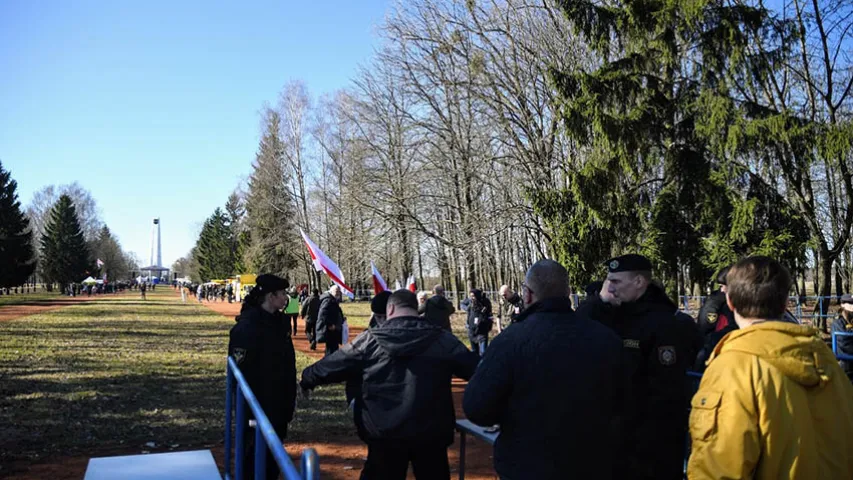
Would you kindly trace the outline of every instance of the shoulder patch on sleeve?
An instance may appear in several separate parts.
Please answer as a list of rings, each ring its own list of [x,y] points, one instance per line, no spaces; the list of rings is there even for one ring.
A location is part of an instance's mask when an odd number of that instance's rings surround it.
[[[662,346],[658,348],[658,354],[659,364],[666,366],[670,366],[675,364],[677,359],[676,354],[676,350],[674,346]]]
[[[246,349],[242,348],[234,348],[232,354],[235,360],[238,365],[242,363],[246,356]]]

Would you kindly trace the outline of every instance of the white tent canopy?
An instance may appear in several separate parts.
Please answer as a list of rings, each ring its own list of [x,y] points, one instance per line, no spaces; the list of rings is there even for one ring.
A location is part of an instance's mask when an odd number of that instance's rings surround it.
[[[92,277],[90,276],[81,282],[82,283],[88,285],[92,285],[97,283],[97,281]]]

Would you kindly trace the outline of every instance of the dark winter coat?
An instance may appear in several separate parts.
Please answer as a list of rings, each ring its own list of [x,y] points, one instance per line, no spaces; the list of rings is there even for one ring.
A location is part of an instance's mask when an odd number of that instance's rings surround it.
[[[355,376],[361,380],[360,394],[355,399],[355,421],[360,438],[365,441],[388,440],[425,444],[436,443],[449,446],[454,440],[455,414],[451,392],[451,377],[456,376],[468,380],[473,374],[479,359],[451,334],[419,317],[396,317],[362,333],[351,343],[307,368],[303,371],[301,383],[303,388],[310,389],[320,385],[347,381]]]
[[[681,480],[687,428],[687,408],[689,400],[689,386],[686,373],[693,365],[697,354],[702,345],[702,338],[692,318],[678,311],[676,306],[658,286],[650,285],[646,293],[636,301],[615,307],[604,304],[597,295],[588,299],[579,306],[578,313],[592,317],[614,330],[622,338],[625,381],[625,406],[621,422],[624,428],[623,443],[619,449],[623,454],[613,476],[620,478],[645,478]]]
[[[737,328],[733,314],[728,307],[725,293],[718,290],[707,297],[700,309],[697,318],[697,324],[701,334],[705,336],[718,332],[732,325]]]
[[[280,432],[286,431],[286,427],[293,417],[296,394],[296,376],[295,353],[291,338],[288,334],[289,324],[281,312],[269,313],[259,307],[251,307],[239,315],[239,320],[231,329],[228,350],[229,355],[234,358],[240,370],[272,424]]]
[[[313,295],[306,298],[302,303],[300,315],[305,318],[307,323],[315,323],[318,318],[320,303],[320,296],[311,294]]]
[[[331,293],[327,292],[319,297],[319,305],[316,329],[316,340],[320,343],[341,343],[342,333],[342,328],[344,317],[338,301]],[[329,326],[335,326],[330,331]]]
[[[519,322],[496,337],[490,345],[477,371],[466,387],[463,405],[467,419],[484,426],[499,424],[501,430],[494,448],[494,467],[502,479],[609,479],[613,455],[618,455],[613,419],[621,402],[621,341],[613,331],[599,323],[574,313],[569,298],[552,298],[533,304],[520,315]]]
[[[429,322],[451,332],[451,326],[450,319],[455,311],[453,303],[443,296],[439,295],[434,295],[425,302],[424,316]]]
[[[853,318],[849,322],[840,314],[834,321],[831,326],[831,331],[834,332],[853,333]],[[843,353],[849,355],[853,355],[853,336],[838,336],[836,341],[837,343],[837,349],[839,353]],[[844,360],[839,362],[846,375],[853,381],[853,362]]]
[[[462,303],[463,307],[467,314],[467,319],[466,323],[468,330],[468,335],[470,340],[475,343],[481,342],[486,340],[493,326],[491,302],[479,290],[475,290],[475,299],[466,298]]]

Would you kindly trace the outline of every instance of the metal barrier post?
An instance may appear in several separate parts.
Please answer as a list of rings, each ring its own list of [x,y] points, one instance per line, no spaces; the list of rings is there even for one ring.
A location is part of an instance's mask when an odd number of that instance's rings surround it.
[[[465,476],[465,466],[466,444],[466,431],[460,431],[460,440],[459,477],[460,480],[464,480]]]
[[[226,399],[225,406],[226,410],[225,415],[225,447],[224,456],[225,480],[231,480],[231,467],[232,427],[233,423],[232,412],[232,396],[234,392],[234,379],[231,371],[230,366],[226,365]]]
[[[311,448],[303,451],[302,457],[301,468],[302,478],[305,480],[319,480],[320,476],[318,457],[316,450]]]
[[[267,446],[263,434],[259,425],[256,425],[255,429],[254,476],[255,480],[264,480],[266,477],[266,454]]]
[[[245,411],[245,401],[243,397],[242,389],[238,387],[236,393],[236,422],[235,467],[235,479],[242,480],[244,477],[244,461],[245,457],[244,453],[245,447],[244,443],[245,430],[247,422]]]

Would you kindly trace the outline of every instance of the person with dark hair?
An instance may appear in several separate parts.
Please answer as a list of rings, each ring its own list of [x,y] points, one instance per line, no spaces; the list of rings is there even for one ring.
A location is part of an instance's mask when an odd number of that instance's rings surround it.
[[[309,341],[311,350],[316,350],[316,346],[317,342],[316,337],[316,327],[320,304],[319,290],[315,287],[312,291],[311,296],[307,297],[302,303],[300,314],[305,324],[305,329],[306,335]]]
[[[436,285],[433,290],[433,296],[427,300],[423,316],[430,322],[443,328],[448,331],[452,331],[451,327],[450,318],[455,312],[455,308],[452,303],[446,298],[444,286]]]
[[[256,285],[245,298],[235,326],[231,328],[228,354],[233,358],[278,435],[282,440],[286,437],[288,424],[293,417],[296,394],[296,372],[295,353],[291,338],[288,334],[289,327],[281,310],[286,304],[289,298],[287,294],[288,280],[273,275],[266,274],[257,276]],[[245,439],[245,479],[253,478],[254,444],[255,433],[247,432]],[[279,473],[271,453],[267,451],[267,479],[277,479]]]
[[[361,384],[354,406],[354,419],[359,437],[368,445],[368,456],[361,475],[361,479],[404,480],[411,462],[416,479],[448,479],[450,475],[447,448],[453,443],[455,418],[451,387],[452,375],[468,380],[476,368],[477,358],[452,334],[418,316],[416,295],[408,290],[397,290],[387,298],[387,320],[360,334],[355,340],[304,370],[300,384],[304,392],[319,386],[358,378]]]
[[[840,310],[838,315],[831,326],[831,332],[848,333],[853,333],[853,295],[849,294],[844,294],[841,298]],[[839,352],[847,355],[853,355],[853,336],[843,335],[837,337],[837,348]],[[846,360],[840,360],[839,363],[845,373],[852,382],[853,380],[853,362]]]
[[[467,418],[476,424],[487,426],[499,424],[501,433],[494,449],[494,467],[500,478],[563,479],[611,479],[611,460],[616,444],[611,422],[618,408],[621,391],[621,340],[611,329],[572,312],[567,270],[554,260],[541,260],[529,268],[521,290],[525,307],[516,323],[495,338],[465,390],[463,406]]]
[[[608,273],[600,294],[589,298],[579,306],[578,313],[599,321],[616,332],[622,340],[623,369],[626,379],[624,387],[626,402],[620,420],[624,430],[623,441],[614,468],[614,478],[682,480],[687,423],[688,389],[686,372],[691,368],[702,343],[702,339],[692,318],[682,312],[652,279],[652,264],[646,257],[634,253],[610,259],[605,263]]]
[[[489,335],[493,325],[491,302],[487,298],[480,289],[472,289],[469,293],[469,297],[464,300],[460,305],[462,310],[466,312],[467,316],[466,324],[472,351],[482,358],[488,345]]]
[[[341,290],[339,286],[333,285],[328,292],[323,294],[320,298],[320,302],[316,327],[316,333],[317,341],[325,344],[325,355],[329,355],[338,349],[343,342],[343,324],[345,320],[340,306],[341,296]]]
[[[690,426],[692,445],[687,474],[690,479],[748,478],[761,480],[790,479],[853,479],[853,387],[815,328],[783,321],[792,281],[790,274],[779,262],[768,257],[756,256],[738,261],[727,274],[727,303],[739,328],[722,339],[712,354],[698,390],[691,403]]]

